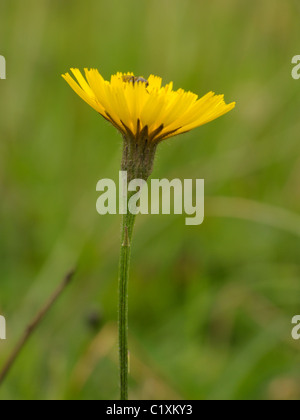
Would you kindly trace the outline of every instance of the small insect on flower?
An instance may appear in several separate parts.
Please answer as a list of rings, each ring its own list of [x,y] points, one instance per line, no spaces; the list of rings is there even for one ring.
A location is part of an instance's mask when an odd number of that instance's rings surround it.
[[[148,87],[149,85],[149,81],[144,78],[140,76],[138,77],[136,77],[132,75],[124,75],[123,74],[122,79],[124,82],[134,83],[132,84],[139,83],[145,83],[145,86]]]

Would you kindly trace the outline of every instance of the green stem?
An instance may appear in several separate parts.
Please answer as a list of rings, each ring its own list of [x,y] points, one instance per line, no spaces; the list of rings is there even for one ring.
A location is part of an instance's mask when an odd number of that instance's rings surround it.
[[[119,288],[119,346],[120,368],[120,400],[128,400],[128,372],[129,368],[128,363],[128,287],[129,271],[131,248],[131,241],[135,219],[135,215],[129,214],[124,215],[122,221],[122,238],[120,256],[120,265]]]
[[[131,214],[129,207],[129,203],[131,196],[135,194],[132,192],[127,195],[127,205],[126,209],[127,213],[123,216],[122,223],[122,237],[120,257],[119,295],[119,344],[120,366],[120,384],[121,400],[128,400],[128,304],[128,284],[132,234],[136,215]],[[128,136],[124,136],[122,166],[121,164],[122,171],[127,171],[127,186],[134,179],[142,179],[146,181],[151,174],[154,160],[157,143],[148,140],[148,127],[146,126],[140,132],[140,123],[138,120],[138,133],[135,137],[128,128]]]

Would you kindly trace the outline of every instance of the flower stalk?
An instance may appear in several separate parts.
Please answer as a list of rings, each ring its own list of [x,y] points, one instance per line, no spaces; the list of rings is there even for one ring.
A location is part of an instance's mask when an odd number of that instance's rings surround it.
[[[119,350],[120,372],[120,400],[128,400],[128,376],[129,372],[128,363],[128,288],[129,272],[131,248],[131,241],[133,228],[135,219],[134,215],[129,214],[123,216],[122,223],[122,238],[120,254],[120,264],[119,287]]]
[[[132,236],[136,215],[131,213],[129,203],[131,197],[133,193],[127,195],[126,212],[122,218],[122,231],[120,257],[119,280],[119,349],[120,371],[120,399],[124,401],[128,399],[128,312],[128,287]],[[127,184],[134,179],[142,179],[146,181],[152,172],[157,144],[153,142],[149,142],[147,126],[142,132],[135,136],[130,133],[123,137],[123,146],[122,171],[127,171]]]

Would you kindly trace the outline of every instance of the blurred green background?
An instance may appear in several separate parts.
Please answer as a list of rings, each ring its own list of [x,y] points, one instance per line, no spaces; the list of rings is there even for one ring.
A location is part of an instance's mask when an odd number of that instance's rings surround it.
[[[118,179],[122,145],[119,134],[71,91],[60,75],[73,67],[97,67],[105,78],[118,71],[130,71],[145,77],[152,73],[162,76],[164,81],[201,95],[211,90],[225,94],[226,102],[237,101],[237,109],[217,121],[161,144],[153,173],[154,178],[204,178],[206,183],[206,218],[203,226],[185,227],[184,216],[139,216],[135,230],[129,295],[131,367],[130,398],[135,399],[300,399],[300,343],[291,338],[291,318],[300,312],[300,268],[299,261],[300,211],[299,182],[300,176],[299,133],[300,83],[291,78],[292,56],[299,54],[300,4],[292,0],[200,0],[105,1],[101,0],[0,0],[0,52],[7,60],[7,80],[0,80],[0,198],[0,314],[6,316],[8,340],[0,342],[0,367],[27,324],[72,267],[78,266],[74,282],[52,310],[26,347],[0,390],[0,399],[118,399],[117,312],[117,289],[120,216],[99,216],[96,212],[96,182],[102,178]]]

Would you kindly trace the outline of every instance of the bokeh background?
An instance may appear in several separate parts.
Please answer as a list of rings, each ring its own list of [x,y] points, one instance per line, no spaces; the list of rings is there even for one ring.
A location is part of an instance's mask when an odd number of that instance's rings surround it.
[[[0,362],[1,366],[28,323],[70,269],[77,266],[76,277],[25,348],[0,390],[0,399],[118,399],[117,289],[120,219],[119,215],[99,216],[96,212],[96,182],[107,177],[117,180],[121,156],[121,140],[119,134],[71,91],[60,75],[73,67],[97,67],[106,78],[118,71],[130,71],[145,77],[152,73],[162,76],[165,82],[173,80],[175,85],[202,95],[211,90],[224,94],[227,101],[237,100],[236,110],[216,121],[161,145],[153,174],[155,178],[204,178],[206,183],[206,218],[203,226],[185,227],[184,216],[139,216],[136,226],[130,284],[130,335],[131,365],[130,398],[138,399],[300,399],[300,343],[291,338],[291,318],[300,312],[300,268],[299,261],[300,211],[299,183],[300,175],[299,134],[300,82],[291,79],[292,57],[299,53],[300,9],[298,0],[200,0],[105,1],[101,0],[0,0],[0,53],[7,59],[7,80],[0,80],[0,195],[0,314],[6,316],[8,340],[0,342]]]

